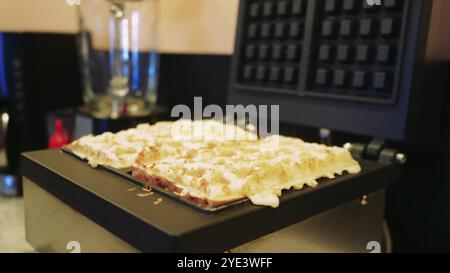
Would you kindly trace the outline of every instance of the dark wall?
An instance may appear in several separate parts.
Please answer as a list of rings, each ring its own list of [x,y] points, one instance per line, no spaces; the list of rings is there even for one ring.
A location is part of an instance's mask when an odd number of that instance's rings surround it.
[[[77,53],[76,38],[74,35],[52,34],[45,35],[39,34],[25,34],[25,61],[27,69],[26,73],[31,80],[28,87],[32,93],[36,95],[33,99],[36,104],[42,105],[43,111],[50,111],[64,108],[77,106],[82,104],[82,96],[80,71]]]
[[[409,156],[404,172],[404,179],[391,187],[388,192],[387,201],[386,216],[392,230],[395,250],[401,252],[423,252],[450,251],[450,87],[450,75],[446,78],[447,86],[446,98],[444,102],[445,106],[444,118],[441,127],[441,137],[438,141],[407,146],[397,145]]]

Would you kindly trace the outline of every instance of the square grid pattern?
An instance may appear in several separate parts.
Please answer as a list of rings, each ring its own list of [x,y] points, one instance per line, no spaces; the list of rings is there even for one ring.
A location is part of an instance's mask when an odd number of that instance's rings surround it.
[[[242,89],[257,89],[311,96],[328,97],[353,100],[354,99],[385,103],[391,102],[395,99],[397,78],[402,47],[402,28],[407,6],[403,0],[383,0],[381,6],[369,6],[365,0],[244,0],[244,20],[241,20],[241,36],[239,40],[240,57],[238,61],[237,80]],[[310,49],[307,53],[308,60],[302,64],[302,53],[306,44]],[[305,29],[312,29],[311,39],[305,40]],[[309,5],[314,5],[314,9],[308,9]],[[301,72],[305,73],[305,77],[300,77]]]
[[[369,6],[366,1],[356,0],[325,0],[320,10],[320,26],[317,35],[317,53],[313,61],[314,73],[310,76],[307,91],[312,93],[333,94],[339,96],[344,96],[366,98],[371,98],[388,101],[394,99],[395,95],[396,70],[399,58],[401,29],[402,25],[404,0],[383,0],[381,6]]]
[[[295,92],[298,88],[299,73],[303,42],[307,1],[303,0],[255,0],[251,1],[247,1],[245,13],[246,18],[242,33],[241,55],[238,82],[247,86],[260,87],[270,87]]]

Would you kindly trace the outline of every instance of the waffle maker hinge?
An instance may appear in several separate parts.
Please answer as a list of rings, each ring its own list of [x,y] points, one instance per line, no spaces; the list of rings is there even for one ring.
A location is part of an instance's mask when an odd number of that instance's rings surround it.
[[[378,139],[374,138],[371,142],[367,144],[359,143],[345,143],[344,148],[350,151],[355,158],[366,159],[384,163],[389,163],[398,164],[402,165],[406,163],[406,154],[401,153],[397,150],[387,147],[384,139]],[[325,128],[319,128],[319,135],[321,143],[328,146],[332,146],[332,130]]]
[[[406,163],[406,155],[394,149],[392,149],[386,146],[385,140],[381,139],[373,139],[369,144],[357,143],[345,143],[344,148],[348,150],[352,153],[352,156],[358,159],[364,159],[373,160],[382,163],[402,165]],[[328,146],[332,146],[332,130],[325,128],[320,128],[319,135],[321,143]],[[360,200],[360,204],[365,207],[368,203],[368,195],[363,195]]]
[[[385,163],[399,164],[401,165],[405,164],[407,159],[405,154],[399,152],[398,150],[387,147],[384,140],[375,139],[368,144],[358,143],[347,143],[343,147],[350,151],[355,158],[359,158],[378,161],[378,162]]]

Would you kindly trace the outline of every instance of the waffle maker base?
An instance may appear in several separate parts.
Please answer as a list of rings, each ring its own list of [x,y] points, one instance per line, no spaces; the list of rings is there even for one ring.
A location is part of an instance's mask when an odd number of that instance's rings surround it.
[[[46,150],[23,154],[21,167],[23,176],[27,241],[39,252],[69,252],[73,243],[79,244],[82,252],[221,252],[229,251],[242,252],[260,251],[265,252],[323,252],[367,252],[366,243],[381,240],[381,222],[383,218],[384,198],[383,189],[396,180],[398,175],[398,166],[360,159],[363,171],[357,175],[344,175],[333,180],[322,180],[317,188],[306,188],[300,191],[286,191],[281,198],[280,208],[259,207],[246,202],[213,214],[202,212],[157,192],[150,194],[135,185],[104,170],[91,168],[86,163],[58,150]],[[360,199],[364,194],[369,196],[368,203],[362,206]],[[284,245],[283,240],[296,242]]]

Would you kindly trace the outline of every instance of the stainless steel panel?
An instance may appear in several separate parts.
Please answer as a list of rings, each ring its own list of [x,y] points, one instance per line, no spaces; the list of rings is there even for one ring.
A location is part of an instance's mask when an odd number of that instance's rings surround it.
[[[372,251],[372,248],[368,249],[369,245],[379,245],[381,251],[382,245],[382,224],[384,216],[384,205],[385,195],[383,191],[368,196],[366,205],[361,205],[361,200],[357,200],[318,215],[302,222],[261,238],[232,250],[231,252],[244,253],[251,253],[264,252],[275,253],[279,252],[300,253],[331,253],[341,252],[348,253],[367,253]]]
[[[78,251],[87,253],[94,252],[137,252],[137,250],[105,229],[93,222],[89,219],[64,203],[38,186],[28,178],[24,177],[25,224],[26,228],[26,240],[39,252],[53,252],[64,253]]]

